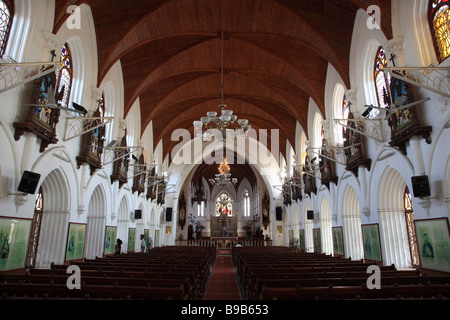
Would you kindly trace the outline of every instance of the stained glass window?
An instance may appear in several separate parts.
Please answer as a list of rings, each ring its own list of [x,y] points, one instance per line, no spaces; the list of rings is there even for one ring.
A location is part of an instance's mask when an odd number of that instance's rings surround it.
[[[62,62],[62,66],[61,70],[57,74],[58,81],[57,90],[57,103],[64,107],[69,107],[69,101],[71,89],[73,72],[72,60],[69,48],[67,44],[65,44],[62,49],[60,60]]]
[[[429,20],[434,42],[435,47],[439,62],[443,62],[447,58],[450,56],[450,0],[430,0],[430,13]]]
[[[219,216],[223,214],[227,214],[229,216],[233,215],[232,214],[232,201],[228,194],[224,192],[220,194],[216,201],[216,216]]]
[[[412,210],[412,201],[410,192],[408,188],[409,187],[406,187],[404,195],[404,204],[405,210],[413,211]]]
[[[14,1],[10,0],[0,0],[0,56],[3,56],[11,29],[12,22],[14,13],[13,14],[14,5]]]
[[[41,212],[43,211],[44,201],[43,193],[42,188],[39,188],[39,189],[36,196],[35,201],[35,212]]]
[[[348,100],[347,99],[346,95],[344,94],[342,106],[342,119],[347,119],[349,115],[350,109],[350,105]],[[346,125],[347,125],[347,121],[344,121],[343,124]],[[344,126],[344,132],[346,132],[346,128]]]
[[[387,67],[387,60],[385,51],[381,46],[378,50],[375,61],[374,70],[374,76],[377,94],[378,103],[380,107],[389,108],[389,92],[388,87],[390,79],[387,79],[383,70],[383,69]]]

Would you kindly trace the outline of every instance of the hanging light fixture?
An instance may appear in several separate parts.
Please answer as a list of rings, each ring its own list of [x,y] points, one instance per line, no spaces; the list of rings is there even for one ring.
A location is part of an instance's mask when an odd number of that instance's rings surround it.
[[[218,107],[220,109],[220,113],[213,111],[207,112],[207,114],[198,121],[193,122],[194,127],[198,133],[198,137],[204,138],[207,133],[202,132],[203,129],[208,130],[217,130],[221,132],[223,139],[226,136],[227,130],[235,135],[240,134],[246,134],[251,128],[247,119],[237,119],[237,115],[233,114],[233,110],[227,109],[227,107],[224,103],[224,26],[223,17],[224,5],[222,0],[222,11],[221,16],[222,20],[221,41],[221,102]]]
[[[219,173],[220,174],[215,174],[215,178],[213,179],[209,179],[209,182],[213,185],[225,186],[231,184],[231,182],[234,186],[238,181],[238,179],[236,178],[231,178],[231,173],[230,167],[227,162],[226,158],[224,158],[218,169]]]

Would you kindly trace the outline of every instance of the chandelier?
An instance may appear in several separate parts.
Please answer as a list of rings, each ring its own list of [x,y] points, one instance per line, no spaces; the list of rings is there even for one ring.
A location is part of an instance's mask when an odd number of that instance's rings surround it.
[[[218,169],[219,173],[220,174],[215,174],[215,178],[213,179],[209,179],[209,182],[213,185],[225,186],[231,184],[231,182],[234,186],[238,181],[238,179],[236,178],[231,178],[230,167],[227,162],[226,158],[224,158]]]
[[[212,135],[214,135],[214,131],[221,133],[221,137],[225,138],[227,134],[231,134],[232,136],[245,135],[251,128],[247,119],[237,119],[237,115],[233,114],[233,110],[227,109],[227,107],[224,103],[224,44],[223,11],[223,1],[222,3],[222,20],[221,43],[221,103],[217,106],[220,110],[220,115],[215,111],[210,111],[206,113],[206,116],[201,117],[199,121],[194,121],[193,124],[199,138],[205,138],[205,140]],[[205,128],[205,132],[201,131]]]

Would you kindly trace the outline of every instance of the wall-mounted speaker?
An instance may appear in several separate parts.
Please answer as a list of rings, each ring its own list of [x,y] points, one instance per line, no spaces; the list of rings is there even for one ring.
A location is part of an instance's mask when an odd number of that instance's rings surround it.
[[[314,211],[312,210],[308,210],[307,213],[307,220],[314,220]]]
[[[17,191],[29,194],[34,194],[35,192],[41,176],[39,173],[32,172],[28,171],[24,171],[22,176]]]
[[[173,208],[169,207],[167,208],[166,209],[166,222],[168,222],[172,221],[172,209]]]
[[[135,210],[135,212],[134,216],[135,220],[143,219],[142,218],[142,210]]]
[[[428,176],[424,175],[425,176],[415,176],[411,178],[412,182],[413,190],[414,197],[419,198],[427,197],[431,196],[431,194]]]
[[[281,221],[283,220],[282,213],[282,207],[276,207],[276,219],[277,221]]]

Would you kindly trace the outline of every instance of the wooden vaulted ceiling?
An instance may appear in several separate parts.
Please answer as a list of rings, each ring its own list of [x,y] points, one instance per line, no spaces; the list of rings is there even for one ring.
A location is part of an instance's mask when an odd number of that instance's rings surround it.
[[[285,153],[286,140],[294,146],[296,122],[300,123],[306,132],[309,98],[313,99],[325,117],[324,97],[327,68],[329,63],[335,68],[345,83],[349,88],[349,55],[355,17],[358,9],[366,9],[371,5],[378,5],[382,10],[382,30],[388,39],[392,38],[390,0],[158,0],[56,0],[54,34],[62,26],[68,17],[66,10],[70,5],[80,5],[85,3],[91,7],[94,20],[97,40],[99,69],[98,80],[99,85],[112,66],[120,60],[124,77],[125,117],[136,100],[140,101],[142,134],[151,121],[153,126],[155,148],[162,139],[165,157],[177,143],[171,141],[171,133],[178,128],[185,128],[193,132],[193,122],[210,111],[218,111],[217,107],[220,102],[222,30],[225,36],[224,47],[224,75],[225,104],[240,118],[247,118],[254,129],[280,129],[280,152]]]

